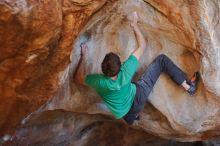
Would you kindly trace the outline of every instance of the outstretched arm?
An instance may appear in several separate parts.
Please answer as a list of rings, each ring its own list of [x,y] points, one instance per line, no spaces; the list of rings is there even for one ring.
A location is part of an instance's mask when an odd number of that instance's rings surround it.
[[[87,53],[88,49],[88,46],[85,44],[81,44],[81,57],[79,61],[79,63],[76,69],[76,71],[74,75],[74,78],[76,82],[82,85],[84,85],[84,81],[86,76],[87,71],[86,73],[86,63],[88,55]]]
[[[146,47],[146,42],[144,37],[139,27],[137,22],[138,20],[138,16],[136,12],[134,12],[133,15],[133,21],[131,22],[131,26],[133,27],[136,37],[138,45],[138,48],[133,51],[135,52],[131,53],[138,59],[139,59],[141,55],[142,55],[144,50]]]

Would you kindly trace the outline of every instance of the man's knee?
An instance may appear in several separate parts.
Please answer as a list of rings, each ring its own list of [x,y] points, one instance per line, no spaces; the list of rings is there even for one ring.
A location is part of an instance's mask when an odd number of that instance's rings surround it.
[[[167,66],[170,61],[169,57],[168,57],[164,54],[160,54],[155,60],[161,67],[161,68],[163,72],[166,66]]]
[[[158,58],[154,59],[160,61],[169,59],[165,54],[161,54],[158,56],[156,57]]]
[[[164,54],[160,54],[158,57],[159,58],[163,58],[161,59],[165,58],[169,58]]]

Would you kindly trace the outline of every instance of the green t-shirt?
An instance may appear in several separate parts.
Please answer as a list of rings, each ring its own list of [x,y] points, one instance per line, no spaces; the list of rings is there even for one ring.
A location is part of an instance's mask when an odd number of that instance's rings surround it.
[[[133,76],[137,69],[139,65],[139,63],[137,59],[134,55],[130,55],[128,59],[123,63],[121,67],[116,80],[112,80],[111,78],[106,76],[102,74],[91,74],[86,76],[85,83],[94,89],[102,98],[107,105],[108,107],[116,118],[121,118],[126,114],[127,114],[131,107],[136,93],[136,86],[132,83],[131,82]]]

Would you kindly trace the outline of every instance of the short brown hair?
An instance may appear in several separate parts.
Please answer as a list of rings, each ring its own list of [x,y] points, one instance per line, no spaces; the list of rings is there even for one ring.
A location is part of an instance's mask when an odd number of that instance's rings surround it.
[[[102,70],[103,74],[109,77],[112,77],[118,74],[120,70],[121,64],[121,63],[120,59],[118,55],[112,52],[111,52],[107,54],[106,55],[102,63]]]

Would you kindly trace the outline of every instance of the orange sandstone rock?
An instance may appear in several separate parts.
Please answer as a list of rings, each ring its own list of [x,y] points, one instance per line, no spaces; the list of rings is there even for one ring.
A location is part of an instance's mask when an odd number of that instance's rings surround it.
[[[83,1],[59,0],[29,1],[27,0],[11,1],[4,0],[0,2],[0,10],[1,14],[0,19],[0,97],[0,135],[14,128],[18,124],[21,119],[47,101],[56,92],[59,87],[59,75],[66,67],[70,61],[69,57],[74,40],[82,27],[88,19],[90,15],[96,11],[104,4],[105,0],[98,0],[91,3],[90,1],[84,2]]]

